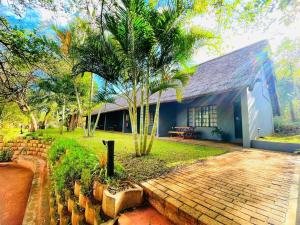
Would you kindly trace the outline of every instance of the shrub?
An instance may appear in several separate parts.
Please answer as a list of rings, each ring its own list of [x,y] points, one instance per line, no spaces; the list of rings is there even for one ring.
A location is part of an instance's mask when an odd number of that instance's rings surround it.
[[[96,156],[83,147],[79,145],[76,141],[72,140],[59,140],[49,152],[49,159],[53,166],[52,176],[51,177],[54,181],[57,190],[61,193],[64,188],[71,188],[76,180],[80,180],[84,169],[89,170],[89,174],[93,174],[96,168],[97,168],[98,160]],[[58,161],[59,159],[59,163],[54,163]]]
[[[92,196],[92,177],[90,169],[86,168],[85,167],[82,171],[81,178],[81,186],[82,184],[81,188],[82,188],[81,190],[84,195],[88,196]]]
[[[12,160],[13,155],[13,151],[9,148],[2,150],[0,150],[0,162],[8,162]]]

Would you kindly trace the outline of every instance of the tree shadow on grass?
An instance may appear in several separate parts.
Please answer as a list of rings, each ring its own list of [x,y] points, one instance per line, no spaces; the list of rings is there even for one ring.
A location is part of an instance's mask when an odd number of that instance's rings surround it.
[[[161,160],[156,157],[150,155],[141,157],[135,157],[134,155],[128,154],[118,154],[117,153],[116,158],[122,165],[125,169],[127,174],[128,174],[128,178],[136,182],[139,182],[154,178],[170,172],[171,168],[167,167],[167,165],[165,161]]]

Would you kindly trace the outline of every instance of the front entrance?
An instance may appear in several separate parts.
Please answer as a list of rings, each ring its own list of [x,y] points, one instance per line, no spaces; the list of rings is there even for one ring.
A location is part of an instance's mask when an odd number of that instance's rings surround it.
[[[239,100],[238,102],[234,102],[234,117],[235,133],[235,138],[238,139],[242,139],[243,136],[242,131],[242,118],[241,107],[241,103]]]

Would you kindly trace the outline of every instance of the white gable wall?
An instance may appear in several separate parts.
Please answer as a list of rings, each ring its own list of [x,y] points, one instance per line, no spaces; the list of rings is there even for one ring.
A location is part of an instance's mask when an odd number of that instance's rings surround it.
[[[262,136],[271,135],[273,132],[273,116],[271,100],[267,86],[267,82],[265,78],[263,68],[257,73],[257,81],[254,85],[253,89],[251,90],[248,88],[245,89],[242,94],[242,108],[243,130],[243,143],[244,147],[250,147],[250,142]]]

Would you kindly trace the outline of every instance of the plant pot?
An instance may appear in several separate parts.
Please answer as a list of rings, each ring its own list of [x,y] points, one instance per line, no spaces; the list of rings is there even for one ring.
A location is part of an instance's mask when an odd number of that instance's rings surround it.
[[[55,208],[51,206],[50,207],[50,215],[54,215],[55,213]]]
[[[81,183],[80,185],[79,181],[75,181],[74,190],[74,195],[78,197],[79,197],[79,196],[81,189]]]
[[[93,195],[96,200],[101,201],[102,201],[103,197],[103,193],[106,188],[107,190],[107,184],[103,184],[97,181],[95,181],[93,185]]]
[[[67,203],[68,207],[68,211],[71,213],[75,205],[75,200],[74,200],[70,198],[69,198]]]
[[[100,214],[100,206],[94,205],[89,201],[87,201],[85,209],[85,220],[88,224],[93,225],[94,225],[96,217]]]
[[[79,206],[83,208],[87,207],[86,206],[87,201],[89,201],[88,197],[83,194],[80,192],[79,197]]]
[[[78,210],[73,209],[72,212],[71,221],[72,225],[80,225],[84,218],[84,214],[80,212],[76,211]]]
[[[50,221],[50,225],[57,225],[57,222],[55,218],[51,217]]]
[[[68,225],[70,221],[70,216],[66,214],[61,214],[60,217],[59,225]]]
[[[142,203],[143,199],[143,189],[139,186],[135,184],[130,184],[134,187],[119,192],[115,194],[111,194],[108,190],[104,190],[103,197],[102,205],[102,209],[105,214],[106,215],[112,218],[115,218],[118,214],[122,210],[139,206]]]
[[[57,205],[57,210],[59,215],[61,215],[63,211],[65,206],[62,202],[58,202]]]

